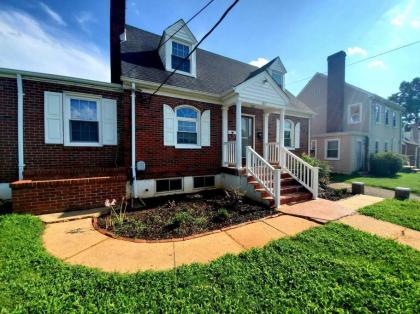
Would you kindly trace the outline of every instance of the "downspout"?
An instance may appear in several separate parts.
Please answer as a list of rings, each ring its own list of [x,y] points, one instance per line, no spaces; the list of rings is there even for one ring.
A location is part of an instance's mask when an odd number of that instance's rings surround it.
[[[24,142],[23,131],[23,96],[24,98],[22,79],[21,74],[17,74],[17,82],[18,104],[18,168],[19,180],[23,180],[23,173],[25,164],[24,163],[24,145],[23,140]]]
[[[136,89],[135,84],[136,83],[132,82],[131,87],[131,159],[132,181],[133,179],[132,186],[133,191],[132,196],[133,198],[137,198],[137,192],[136,171],[136,122],[135,109]]]

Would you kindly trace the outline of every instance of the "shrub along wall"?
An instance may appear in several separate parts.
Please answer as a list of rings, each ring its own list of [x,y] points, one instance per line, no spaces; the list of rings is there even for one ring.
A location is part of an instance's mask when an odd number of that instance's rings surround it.
[[[103,207],[106,199],[119,199],[126,194],[126,187],[127,177],[123,175],[111,176],[71,179],[49,180],[36,181],[28,180],[17,181],[11,184],[12,192],[12,200],[13,212],[18,213],[42,214],[84,209]]]

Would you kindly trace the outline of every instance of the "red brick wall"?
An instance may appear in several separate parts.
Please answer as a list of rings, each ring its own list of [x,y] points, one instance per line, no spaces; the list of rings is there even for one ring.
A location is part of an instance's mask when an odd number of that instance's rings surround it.
[[[124,150],[120,148],[121,144],[117,146],[89,147],[71,147],[60,144],[45,144],[44,127],[44,91],[60,92],[69,91],[98,95],[117,100],[119,144],[125,141],[121,137],[123,125],[122,93],[75,86],[26,80],[23,81],[24,97],[24,156],[25,168],[24,177],[35,178],[42,178],[44,169],[50,176],[56,169],[58,173],[69,169],[72,173],[83,172],[87,169],[116,167],[123,166]],[[18,175],[17,168],[17,110],[16,81],[9,79],[0,79],[0,119],[2,124],[0,140],[1,147],[0,168],[0,182],[8,182],[16,180]]]
[[[0,183],[10,182],[18,178],[18,160],[17,156],[18,152],[17,143],[17,92],[16,79],[6,78],[0,78]]]
[[[159,178],[211,174],[215,174],[220,171],[221,163],[221,129],[222,125],[221,106],[207,103],[169,97],[159,96],[155,96],[148,102],[143,100],[149,96],[143,94],[143,99],[137,94],[136,101],[136,156],[138,161],[143,160],[146,164],[146,171],[137,173],[137,179]],[[180,105],[189,105],[194,107],[201,111],[210,110],[211,114],[211,146],[198,149],[177,149],[174,147],[164,146],[163,141],[163,105],[165,104],[174,108]],[[125,101],[129,101],[129,92],[126,91]]]
[[[11,184],[12,192],[12,202],[13,212],[18,213],[22,213],[41,214],[83,209],[104,207],[104,203],[106,199],[120,199],[125,196],[126,182],[126,178],[123,174],[122,176],[72,179],[37,181],[24,180],[15,182]]]

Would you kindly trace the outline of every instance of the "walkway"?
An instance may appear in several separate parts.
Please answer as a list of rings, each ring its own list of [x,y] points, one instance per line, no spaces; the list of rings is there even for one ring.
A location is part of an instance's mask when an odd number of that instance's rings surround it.
[[[215,233],[197,238],[178,242],[154,243],[138,243],[111,238],[96,231],[92,226],[92,220],[88,218],[59,223],[47,224],[43,238],[45,246],[49,252],[71,264],[78,264],[98,268],[105,271],[128,272],[133,272],[149,270],[166,270],[182,265],[196,262],[206,263],[229,253],[236,254],[254,247],[261,247],[273,240],[294,235],[310,228],[320,225],[305,219],[284,215],[272,218],[263,219],[231,229],[219,231]]]
[[[388,198],[390,199],[394,198],[395,193],[394,190],[392,190],[376,187],[366,186],[365,184],[365,194],[368,195],[384,198]],[[333,183],[329,184],[329,187],[336,189],[340,189],[345,188],[349,191],[351,191],[351,184],[343,182],[338,182],[340,183]],[[410,199],[412,199],[420,201],[420,195],[411,192],[410,195]]]
[[[51,254],[71,264],[83,265],[100,269],[105,271],[126,272],[130,273],[149,270],[166,270],[183,265],[194,263],[207,263],[226,254],[237,254],[251,248],[264,246],[270,241],[297,234],[326,222],[333,221],[349,225],[357,229],[383,237],[392,239],[420,250],[420,232],[362,215],[356,214],[357,209],[382,201],[382,198],[365,195],[358,195],[337,202],[333,202],[320,199],[293,205],[280,207],[283,213],[278,216],[266,218],[211,233],[200,237],[173,242],[139,243],[111,238],[100,233],[93,228],[91,218],[85,218],[93,213],[88,212],[83,214],[80,219],[63,222],[47,224],[43,237],[45,247]],[[58,217],[59,221],[66,217]]]

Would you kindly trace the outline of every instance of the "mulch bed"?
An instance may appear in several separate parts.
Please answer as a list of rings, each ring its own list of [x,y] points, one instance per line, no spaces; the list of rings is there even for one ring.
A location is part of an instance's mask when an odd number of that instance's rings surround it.
[[[334,189],[329,187],[325,187],[325,188],[320,187],[319,192],[319,197],[325,199],[332,201],[336,201],[347,198],[353,196],[346,188],[340,189]]]
[[[217,190],[215,191],[209,191],[197,194],[185,195],[180,195],[150,199],[146,200],[146,206],[140,210],[132,211],[127,212],[123,223],[110,225],[110,215],[98,218],[98,226],[111,232],[121,237],[150,240],[157,240],[187,237],[193,235],[223,228],[272,215],[276,213],[276,211],[261,204],[253,201],[234,191],[229,191]]]

